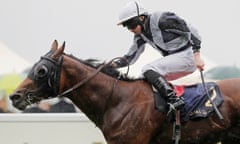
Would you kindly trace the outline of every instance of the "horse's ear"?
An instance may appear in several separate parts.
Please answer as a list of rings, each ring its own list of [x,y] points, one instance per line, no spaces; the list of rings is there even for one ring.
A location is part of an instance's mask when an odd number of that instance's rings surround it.
[[[59,49],[60,52],[61,50],[61,54],[63,54],[65,47],[65,40],[62,45]]]
[[[58,47],[58,43],[57,40],[54,40],[51,47],[51,51],[56,51]]]
[[[58,58],[64,53],[65,45],[65,41],[64,41],[61,47],[57,49],[57,50],[53,55],[54,58]]]

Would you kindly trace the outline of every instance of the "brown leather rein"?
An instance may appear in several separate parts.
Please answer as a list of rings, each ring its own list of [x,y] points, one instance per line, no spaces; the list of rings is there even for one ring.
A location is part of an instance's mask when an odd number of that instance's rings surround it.
[[[83,85],[89,81],[93,78],[106,66],[112,64],[115,60],[120,59],[122,59],[122,57],[119,57],[112,59],[110,62],[102,64],[102,65],[98,67],[96,71],[90,76],[88,77],[76,84],[71,88],[70,88],[67,90],[56,96],[58,97],[62,97],[69,94],[70,93]],[[128,74],[129,70],[129,64],[128,66],[127,73],[125,74]]]
[[[78,88],[80,87],[89,81],[99,73],[102,69],[103,68],[108,64],[103,64],[99,67],[98,68],[95,72],[96,73],[94,73],[89,77],[88,77],[85,79],[81,81],[75,85],[71,88],[65,91],[58,95],[57,96],[57,97],[61,97],[66,95]]]

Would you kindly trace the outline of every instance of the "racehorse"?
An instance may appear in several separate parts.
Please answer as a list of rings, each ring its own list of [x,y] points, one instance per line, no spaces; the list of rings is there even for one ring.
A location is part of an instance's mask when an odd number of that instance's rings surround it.
[[[56,39],[52,44],[50,51],[42,57],[32,68],[28,76],[17,88],[10,96],[13,105],[18,109],[23,110],[29,105],[45,99],[64,96],[72,100],[75,105],[80,108],[83,113],[101,130],[108,144],[167,144],[172,142],[172,133],[173,129],[171,124],[166,124],[166,113],[156,110],[154,106],[154,100],[152,87],[143,79],[134,79],[123,77],[119,77],[117,73],[109,75],[110,71],[119,72],[104,63],[95,66],[91,61],[83,60],[77,58],[72,55],[64,53],[65,41],[59,48]],[[216,82],[224,98],[224,103],[218,108],[225,119],[220,120],[215,113],[204,119],[196,120],[191,120],[182,125],[181,132],[181,143],[186,144],[192,143],[209,144],[215,143],[219,141],[223,144],[240,142],[239,122],[240,110],[240,79],[229,79]]]

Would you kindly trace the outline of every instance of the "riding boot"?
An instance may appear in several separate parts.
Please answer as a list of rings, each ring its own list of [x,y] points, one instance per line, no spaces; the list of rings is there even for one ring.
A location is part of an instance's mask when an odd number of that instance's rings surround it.
[[[167,101],[169,105],[171,110],[175,110],[174,111],[178,109],[185,104],[182,98],[181,97],[177,97],[175,91],[173,89],[165,79],[163,76],[156,72],[152,70],[149,70],[144,73],[144,76],[148,82],[152,84],[158,91]]]

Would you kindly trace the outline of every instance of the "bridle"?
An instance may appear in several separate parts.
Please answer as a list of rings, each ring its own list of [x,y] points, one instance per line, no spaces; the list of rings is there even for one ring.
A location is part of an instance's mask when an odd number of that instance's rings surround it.
[[[28,74],[28,78],[35,82],[38,88],[34,90],[31,90],[26,93],[27,98],[26,101],[30,104],[34,103],[34,100],[40,100],[44,98],[39,96],[40,95],[39,90],[45,89],[43,90],[48,91],[50,96],[46,97],[48,98],[52,97],[57,94],[59,93],[59,86],[60,80],[61,68],[63,60],[63,56],[60,57],[56,60],[53,59],[49,57],[50,52],[43,56],[42,56],[40,60],[36,63],[34,65],[31,70]]]
[[[45,55],[46,56],[42,56],[41,59],[39,62],[34,65],[32,69],[28,75],[29,78],[34,81],[37,81],[37,84],[40,84],[41,80],[36,76],[35,68],[41,61],[41,60],[45,60],[41,63],[51,70],[48,70],[46,75],[45,76],[47,79],[48,83],[49,84],[45,85],[45,89],[43,86],[43,89],[53,90],[52,94],[54,95],[52,96],[48,96],[48,98],[55,97],[62,97],[68,95],[75,90],[79,88],[83,85],[85,84],[97,75],[103,68],[112,64],[115,60],[120,59],[122,58],[120,57],[118,57],[111,60],[110,62],[101,64],[96,70],[96,71],[89,76],[84,79],[76,84],[72,87],[66,90],[59,94],[60,78],[62,64],[64,57],[62,56],[58,58],[58,60],[51,59],[49,56]],[[34,98],[35,99],[41,99],[36,96],[35,96],[32,94],[38,90],[34,90],[27,93],[27,101],[31,104]],[[115,83],[111,92],[112,94],[116,85]],[[128,74],[129,69],[129,65],[127,71]],[[117,79],[116,83],[118,81]]]

